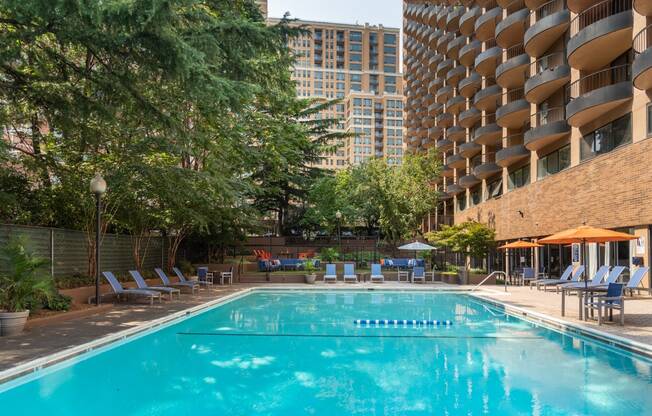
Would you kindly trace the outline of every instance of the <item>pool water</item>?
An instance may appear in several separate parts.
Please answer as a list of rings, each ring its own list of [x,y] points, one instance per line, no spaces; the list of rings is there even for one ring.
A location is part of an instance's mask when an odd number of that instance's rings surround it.
[[[469,295],[444,293],[360,291],[259,291],[119,346],[72,363],[0,392],[0,410],[7,415],[264,415],[652,415],[652,362],[549,330],[506,315]],[[452,320],[451,326],[375,325],[355,325],[354,319],[413,319]]]

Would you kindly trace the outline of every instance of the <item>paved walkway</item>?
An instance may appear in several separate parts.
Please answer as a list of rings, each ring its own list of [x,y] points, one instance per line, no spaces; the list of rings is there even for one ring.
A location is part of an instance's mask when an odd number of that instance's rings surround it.
[[[0,338],[0,371],[22,363],[97,339],[108,334],[134,327],[165,316],[227,295],[246,288],[264,286],[260,284],[250,284],[219,287],[210,291],[202,291],[196,296],[183,295],[181,300],[168,301],[152,306],[148,304],[122,304],[114,306],[110,311],[81,318],[29,328],[20,336]],[[502,302],[560,318],[560,295],[550,292],[546,293],[522,287],[510,287],[506,294],[500,287],[492,287],[484,290],[483,295]],[[628,301],[626,305],[626,327],[608,323],[599,328],[603,331],[652,345],[652,299]],[[577,297],[572,297],[568,300],[566,320],[598,328],[597,321],[582,322],[578,320]],[[414,285],[396,282],[383,284],[382,289],[403,288],[436,289],[441,287],[468,289],[468,287],[452,286],[441,284]],[[353,287],[352,285],[336,284],[327,287],[340,289]],[[300,286],[307,289],[325,287],[322,283],[314,286]],[[282,288],[290,286],[281,284],[268,286]],[[367,283],[354,286],[359,288],[372,285]],[[374,288],[382,287],[375,283]]]

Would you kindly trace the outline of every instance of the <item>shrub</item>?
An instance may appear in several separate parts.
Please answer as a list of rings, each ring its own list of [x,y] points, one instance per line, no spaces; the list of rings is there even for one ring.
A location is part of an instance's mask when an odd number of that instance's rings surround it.
[[[325,262],[330,262],[328,263],[335,261],[340,257],[339,252],[334,248],[331,247],[327,248],[323,248],[320,253],[320,255],[321,259]]]

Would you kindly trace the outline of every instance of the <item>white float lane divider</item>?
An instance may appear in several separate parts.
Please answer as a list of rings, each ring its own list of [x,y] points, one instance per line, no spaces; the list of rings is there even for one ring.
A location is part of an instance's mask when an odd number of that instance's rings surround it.
[[[452,326],[454,321],[448,320],[438,320],[414,319],[410,320],[384,319],[356,319],[353,323],[360,326],[364,325],[369,326],[375,325],[376,326],[384,325],[387,326],[392,325],[396,327],[400,325],[405,327],[408,326],[416,327],[433,326]]]

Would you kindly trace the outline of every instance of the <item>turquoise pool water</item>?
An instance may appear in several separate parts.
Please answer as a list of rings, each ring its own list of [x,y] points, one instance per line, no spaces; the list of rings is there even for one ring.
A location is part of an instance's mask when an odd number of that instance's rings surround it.
[[[7,415],[255,415],[651,415],[652,363],[509,317],[471,297],[459,294],[399,292],[318,292],[266,291],[253,293],[189,319],[21,383],[0,392],[0,412]],[[451,320],[454,325],[433,327],[355,325],[354,319],[416,319]]]

